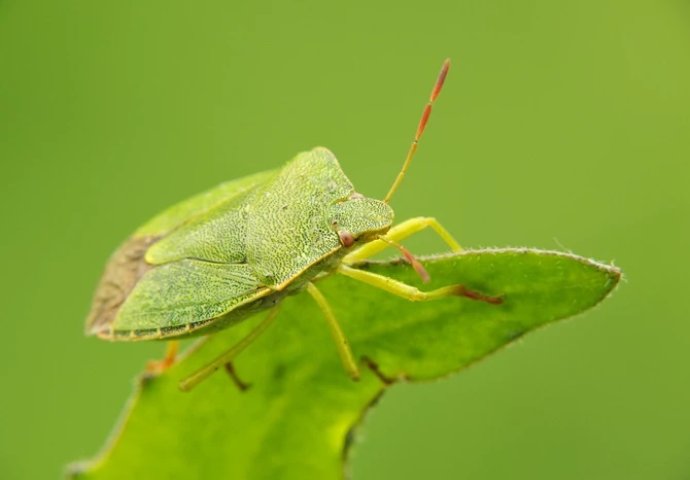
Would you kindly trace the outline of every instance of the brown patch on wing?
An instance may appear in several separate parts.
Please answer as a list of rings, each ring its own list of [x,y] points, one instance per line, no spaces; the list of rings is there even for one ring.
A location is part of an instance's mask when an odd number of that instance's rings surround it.
[[[113,254],[106,267],[94,296],[91,309],[86,324],[86,334],[102,334],[108,330],[120,308],[140,279],[151,267],[144,259],[146,252],[151,245],[157,241],[160,237],[147,236],[130,239]]]

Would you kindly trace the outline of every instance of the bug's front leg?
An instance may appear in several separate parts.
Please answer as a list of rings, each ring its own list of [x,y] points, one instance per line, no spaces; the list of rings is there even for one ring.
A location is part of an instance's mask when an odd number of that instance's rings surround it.
[[[399,224],[394,226],[383,236],[383,240],[379,239],[371,241],[344,257],[343,262],[348,265],[354,264],[367,259],[389,247],[391,242],[398,242],[427,228],[431,228],[450,247],[452,251],[460,251],[462,248],[450,233],[433,217],[416,217],[405,221]]]
[[[429,301],[447,297],[458,296],[463,296],[472,299],[496,305],[503,303],[503,298],[500,296],[490,296],[470,289],[460,284],[443,287],[427,292],[389,277],[343,265],[336,270],[341,274],[383,290],[411,301]]]

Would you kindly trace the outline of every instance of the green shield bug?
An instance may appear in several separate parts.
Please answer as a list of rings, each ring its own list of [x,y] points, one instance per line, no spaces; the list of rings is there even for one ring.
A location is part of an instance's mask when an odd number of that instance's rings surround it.
[[[300,154],[280,169],[253,175],[229,182],[171,207],[141,227],[111,257],[97,289],[86,325],[87,333],[107,340],[124,341],[171,339],[208,334],[233,325],[259,311],[269,310],[266,316],[244,339],[181,383],[181,390],[189,390],[223,365],[242,387],[232,368],[232,360],[275,320],[280,302],[285,296],[306,290],[320,307],[329,326],[344,368],[353,379],[359,378],[359,370],[344,334],[327,301],[312,282],[315,278],[334,273],[342,274],[412,301],[425,301],[451,296],[462,296],[491,303],[501,303],[501,298],[485,296],[462,285],[453,285],[427,291],[357,268],[356,264],[389,247],[395,247],[426,282],[429,277],[420,262],[398,242],[426,228],[433,229],[453,251],[460,251],[459,243],[432,217],[413,218],[393,226],[394,214],[389,202],[405,176],[451,64],[446,59],[421,116],[418,127],[402,168],[383,200],[372,199],[357,193],[330,151],[320,147]],[[173,361],[176,343],[171,342],[165,359],[154,368],[164,368]]]

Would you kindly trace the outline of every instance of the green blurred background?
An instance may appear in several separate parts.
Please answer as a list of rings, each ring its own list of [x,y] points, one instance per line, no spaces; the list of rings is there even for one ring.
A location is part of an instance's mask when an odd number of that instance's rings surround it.
[[[82,322],[107,255],[137,226],[167,205],[225,180],[280,165],[299,151],[321,144],[333,149],[360,192],[383,196],[399,167],[442,59],[449,55],[455,62],[417,159],[394,202],[398,218],[434,214],[467,246],[530,246],[569,250],[622,266],[628,278],[611,300],[580,318],[538,332],[466,372],[440,382],[395,387],[368,417],[350,469],[355,479],[690,479],[690,324],[688,302],[687,249],[690,243],[690,3],[685,0],[661,0],[348,2],[332,3],[313,1],[233,2],[121,1],[0,1],[1,316],[0,477],[4,479],[56,478],[68,461],[94,454],[106,438],[144,361],[162,353],[162,344],[110,344],[82,336]],[[430,234],[411,244],[419,252],[443,248]]]

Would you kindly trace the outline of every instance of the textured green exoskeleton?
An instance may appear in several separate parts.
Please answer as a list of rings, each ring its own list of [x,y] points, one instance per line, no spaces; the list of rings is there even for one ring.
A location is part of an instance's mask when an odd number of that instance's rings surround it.
[[[496,303],[501,301],[456,284],[429,292],[356,268],[356,264],[390,246],[398,248],[409,263],[426,279],[425,269],[398,241],[427,227],[433,228],[454,251],[461,247],[434,218],[415,218],[393,227],[393,211],[388,203],[407,170],[449,67],[446,60],[422,116],[418,129],[402,170],[383,201],[369,198],[357,193],[330,151],[321,147],[299,154],[281,169],[258,174],[228,182],[170,208],[141,227],[111,258],[96,292],[87,323],[87,333],[111,340],[169,339],[206,334],[228,327],[259,311],[274,307],[287,295],[306,290],[320,306],[330,326],[345,368],[353,378],[358,378],[358,367],[345,338],[327,302],[312,281],[326,274],[337,272],[414,301],[430,300],[455,295]],[[229,366],[233,358],[268,327],[278,313],[276,308],[243,340],[180,386],[188,390],[222,365]]]
[[[142,227],[114,255],[98,290],[88,322],[89,332],[105,338],[120,339],[148,339],[205,333],[229,326],[256,311],[274,305],[287,293],[298,290],[320,273],[333,270],[348,250],[343,247],[333,223],[364,240],[389,229],[393,220],[393,211],[386,203],[358,196],[332,153],[323,147],[300,154],[279,171],[263,173],[223,184],[215,189],[171,208]]]

